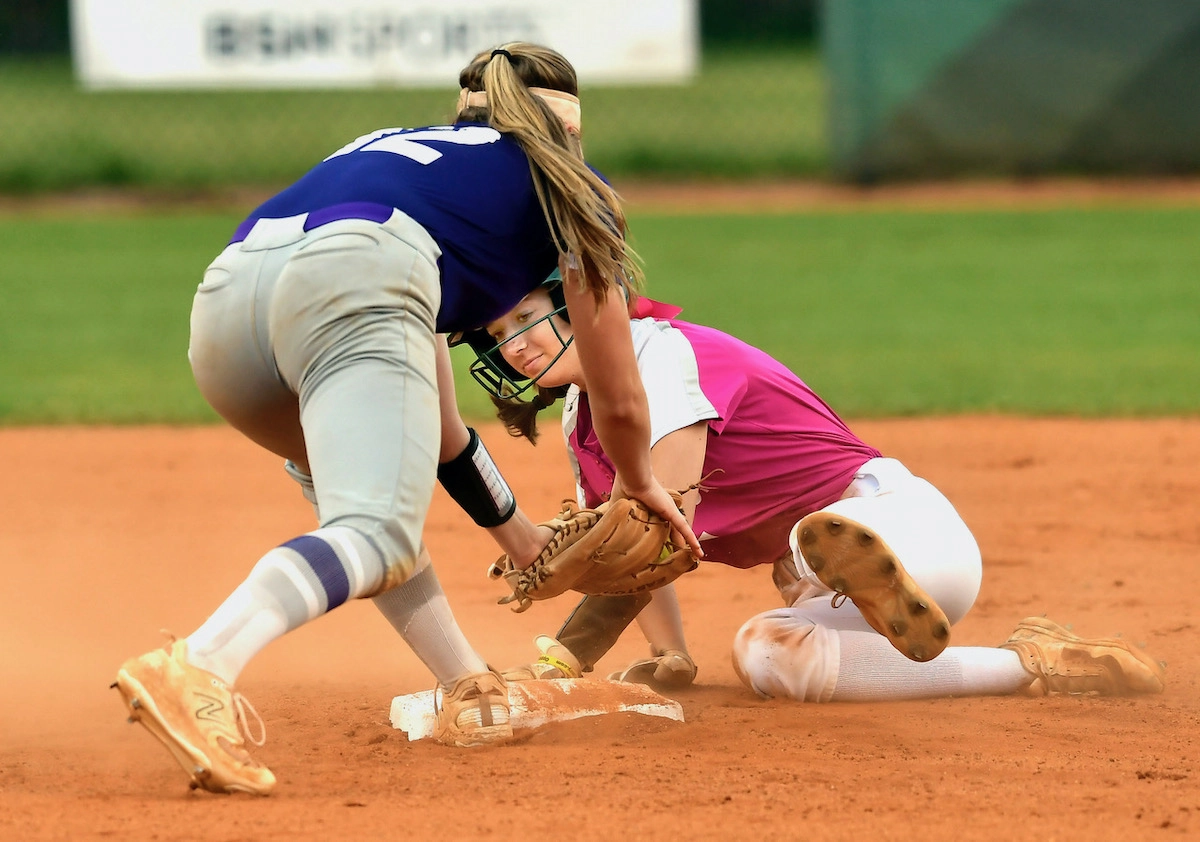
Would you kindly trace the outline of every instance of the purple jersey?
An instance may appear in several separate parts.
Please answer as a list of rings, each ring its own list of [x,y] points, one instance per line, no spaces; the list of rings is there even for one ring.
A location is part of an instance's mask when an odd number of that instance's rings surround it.
[[[798,519],[839,499],[863,463],[882,454],[856,437],[845,424],[796,374],[762,351],[717,330],[680,321],[648,318],[632,321],[635,350],[650,406],[652,444],[671,432],[707,419],[709,429],[700,500],[692,526],[701,540],[708,560],[743,568],[771,562],[789,553],[788,533]],[[613,486],[614,468],[600,447],[593,427],[586,394],[572,387],[563,416],[564,431],[585,504],[593,506],[605,499]]]
[[[257,208],[239,227],[232,241],[241,241],[259,218],[282,218],[308,213],[305,230],[339,219],[358,218],[384,222],[396,208],[411,217],[427,231],[443,252],[439,261],[442,297],[436,325],[439,332],[474,329],[500,316],[544,280],[557,265],[558,253],[534,190],[529,162],[517,142],[484,125],[470,125],[383,129],[355,140],[314,167],[301,179]]]

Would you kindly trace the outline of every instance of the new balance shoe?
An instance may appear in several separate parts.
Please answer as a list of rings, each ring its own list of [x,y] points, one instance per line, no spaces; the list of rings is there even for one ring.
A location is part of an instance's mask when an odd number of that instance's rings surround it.
[[[271,771],[253,759],[245,749],[246,740],[259,747],[265,740],[265,726],[250,704],[215,675],[187,662],[187,642],[172,638],[165,647],[126,661],[119,669],[115,684],[128,708],[130,721],[139,723],[162,742],[190,777],[192,787],[219,793],[245,792],[257,795],[269,795],[276,779]],[[248,712],[258,722],[259,737],[251,738],[247,722]]]

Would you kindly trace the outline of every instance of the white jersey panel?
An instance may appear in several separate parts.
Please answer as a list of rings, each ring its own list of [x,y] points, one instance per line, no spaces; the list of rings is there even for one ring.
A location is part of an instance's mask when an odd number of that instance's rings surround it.
[[[631,327],[638,368],[648,397],[651,426],[651,447],[668,434],[700,422],[719,418],[718,413],[701,389],[696,356],[686,336],[667,322],[647,318],[631,321]]]
[[[576,491],[577,503],[581,508],[586,506],[586,499],[578,457],[570,444],[570,437],[576,426],[578,418],[579,387],[575,385],[571,385],[564,399],[564,405],[561,417],[561,424],[568,457],[576,484]]]

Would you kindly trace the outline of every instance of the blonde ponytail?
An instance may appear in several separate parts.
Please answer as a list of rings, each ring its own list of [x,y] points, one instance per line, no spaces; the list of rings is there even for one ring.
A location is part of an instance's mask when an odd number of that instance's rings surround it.
[[[626,219],[617,193],[585,165],[580,144],[541,98],[530,93],[530,86],[578,94],[575,71],[562,55],[547,48],[522,42],[514,42],[480,54],[459,75],[463,89],[487,92],[486,120],[494,129],[513,138],[522,148],[529,161],[537,195],[560,254],[576,257],[580,281],[600,305],[613,284],[625,284],[631,298],[641,289],[642,275],[636,255],[625,241]],[[459,119],[476,119],[482,116],[474,106],[459,113]]]

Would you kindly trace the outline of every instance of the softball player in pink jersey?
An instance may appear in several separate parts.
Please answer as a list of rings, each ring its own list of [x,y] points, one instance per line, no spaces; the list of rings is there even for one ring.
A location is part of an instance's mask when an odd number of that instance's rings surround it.
[[[733,664],[742,681],[758,695],[816,702],[1010,694],[1027,690],[1118,693],[1162,690],[1161,665],[1119,640],[1082,640],[1045,619],[1025,620],[1002,647],[948,647],[951,626],[967,615],[980,589],[982,566],[978,544],[952,504],[932,484],[864,442],[794,373],[762,351],[717,330],[676,320],[679,310],[641,298],[633,309],[632,331],[638,368],[650,402],[652,465],[665,487],[700,486],[686,496],[684,508],[710,561],[743,568],[769,564],[786,606],[753,616],[739,630],[733,644]],[[582,505],[596,506],[620,484],[592,424],[587,378],[574,355],[571,326],[550,285],[531,293],[512,311],[469,338],[479,356],[472,373],[490,390],[510,433],[536,437],[536,411],[563,397],[562,423]],[[614,676],[669,687],[689,684],[696,672],[684,640],[677,598],[670,587],[657,591],[648,606],[633,597],[586,597],[557,636],[538,639],[544,657],[524,671],[528,677],[555,677],[587,671],[611,644],[634,613],[651,646],[651,657]],[[537,397],[527,403],[514,396],[532,385]]]

